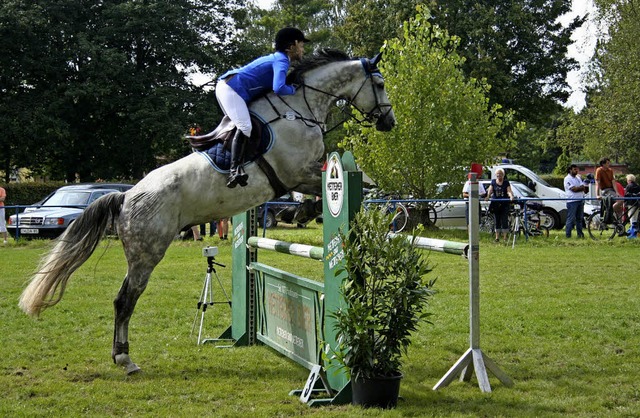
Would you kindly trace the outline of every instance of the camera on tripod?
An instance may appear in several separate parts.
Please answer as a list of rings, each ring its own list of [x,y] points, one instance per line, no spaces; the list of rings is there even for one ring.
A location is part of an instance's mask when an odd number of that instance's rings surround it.
[[[215,257],[218,253],[218,247],[204,247],[202,250],[202,255],[205,257]]]

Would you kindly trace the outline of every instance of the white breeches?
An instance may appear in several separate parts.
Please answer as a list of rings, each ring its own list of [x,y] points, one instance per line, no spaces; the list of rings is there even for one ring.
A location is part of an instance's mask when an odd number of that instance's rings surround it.
[[[215,91],[217,99],[224,113],[230,118],[234,125],[248,137],[252,136],[251,135],[252,128],[250,116],[247,104],[232,88],[227,85],[225,81],[221,80],[217,84]]]

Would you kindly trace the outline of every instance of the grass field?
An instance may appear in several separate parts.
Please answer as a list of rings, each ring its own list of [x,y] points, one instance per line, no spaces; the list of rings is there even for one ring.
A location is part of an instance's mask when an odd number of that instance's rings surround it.
[[[505,387],[491,375],[492,393],[481,393],[474,378],[469,382],[456,382],[436,392],[431,389],[468,347],[468,264],[462,257],[427,252],[437,281],[431,307],[433,325],[423,324],[406,358],[399,407],[393,411],[365,410],[349,405],[311,409],[287,393],[304,385],[308,371],[264,346],[223,349],[207,345],[196,346],[196,335],[190,334],[206,270],[206,259],[201,256],[202,245],[220,245],[219,262],[230,265],[230,243],[207,237],[203,242],[174,242],[154,273],[130,323],[131,356],[144,372],[130,377],[112,363],[110,355],[113,327],[113,300],[127,269],[120,242],[105,239],[93,256],[72,278],[62,302],[44,313],[40,320],[29,319],[17,307],[18,296],[48,246],[47,242],[23,242],[0,248],[0,332],[3,344],[0,379],[0,417],[63,416],[210,416],[223,417],[320,416],[324,417],[363,416],[506,416],[580,416],[585,417],[640,416],[640,314],[638,260],[640,242],[623,239],[609,243],[564,238],[558,231],[549,237],[518,241],[515,248],[494,244],[487,235],[480,246],[481,318],[481,347],[515,382],[514,388]],[[304,276],[322,280],[320,262],[264,252],[259,260]],[[321,230],[314,225],[307,229],[283,228],[268,231],[268,237],[321,245]],[[218,305],[206,312],[205,336],[216,337],[230,324],[229,307]],[[431,236],[464,241],[463,231],[445,231]],[[225,288],[230,289],[230,267],[217,269]],[[214,295],[217,300],[225,299],[214,281]]]

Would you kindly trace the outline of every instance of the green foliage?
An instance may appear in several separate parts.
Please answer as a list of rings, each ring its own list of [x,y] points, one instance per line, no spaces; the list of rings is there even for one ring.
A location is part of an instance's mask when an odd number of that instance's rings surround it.
[[[563,153],[558,157],[556,166],[554,169],[553,174],[555,174],[559,176],[565,174],[566,176],[566,171],[569,166],[571,165],[572,161],[572,159],[565,153]]]
[[[569,141],[581,142],[583,146],[582,151],[589,159],[596,161],[607,155],[614,161],[624,162],[628,163],[632,172],[640,171],[640,122],[637,116],[640,111],[640,73],[640,46],[637,41],[640,34],[640,25],[636,1],[598,0],[599,11],[597,15],[602,25],[608,27],[608,37],[599,43],[590,77],[596,84],[588,94],[588,105],[572,122],[570,129],[566,133]]]
[[[410,335],[417,331],[418,323],[430,315],[425,312],[434,281],[423,283],[424,276],[430,271],[421,249],[416,248],[403,236],[388,237],[389,226],[392,222],[392,216],[376,210],[362,210],[357,214],[347,236],[341,234],[344,253],[344,267],[337,270],[335,275],[342,275],[346,269],[347,276],[341,286],[341,292],[347,305],[330,314],[336,319],[335,329],[339,346],[334,351],[335,359],[348,370],[352,378],[367,378],[396,375],[401,369],[402,357],[411,342]]]
[[[515,111],[518,119],[540,127],[548,125],[552,116],[561,111],[561,104],[568,98],[569,92],[566,76],[578,63],[567,55],[572,33],[586,19],[577,17],[565,28],[558,18],[571,11],[571,2],[564,0],[551,0],[542,2],[534,0],[514,0],[495,2],[484,1],[472,2],[465,0],[442,0],[433,3],[434,22],[460,38],[460,52],[466,59],[463,66],[465,74],[474,78],[485,78],[492,88],[488,94],[492,103],[501,104],[506,109]]]
[[[6,205],[29,205],[38,202],[60,187],[66,185],[61,182],[27,182],[25,183],[9,183],[1,186],[7,191],[7,198]]]
[[[91,6],[83,2],[64,0],[54,2],[39,0],[1,2],[0,7],[0,25],[3,41],[0,47],[0,65],[3,69],[0,91],[0,124],[4,127],[0,140],[0,163],[5,172],[14,167],[28,167],[38,172],[46,172],[52,178],[74,180],[76,172],[84,182],[100,178],[139,178],[163,162],[181,157],[188,151],[180,139],[190,124],[211,125],[217,118],[214,95],[192,86],[186,77],[198,67],[206,71],[223,69],[224,55],[213,52],[226,44],[234,22],[228,18],[243,2],[239,0],[220,2],[214,0],[196,1],[189,0],[141,2],[132,0],[101,3]]]
[[[485,92],[490,88],[485,82],[466,78],[460,68],[464,60],[456,51],[458,40],[436,26],[430,25],[428,12],[420,7],[417,16],[404,24],[402,37],[389,40],[383,49],[385,55],[379,67],[386,78],[386,87],[398,123],[391,132],[378,132],[372,127],[349,124],[349,135],[345,138],[343,146],[353,151],[362,169],[384,190],[418,198],[433,196],[438,183],[461,181],[472,162],[486,164],[510,145],[509,132],[513,135],[523,127],[514,123],[511,112],[502,113],[499,106],[489,106]]]
[[[414,16],[417,5],[424,2],[418,0],[345,0],[345,15],[341,25],[336,27],[337,34],[346,42],[350,51],[356,56],[374,56],[387,39],[402,37],[403,24]]]

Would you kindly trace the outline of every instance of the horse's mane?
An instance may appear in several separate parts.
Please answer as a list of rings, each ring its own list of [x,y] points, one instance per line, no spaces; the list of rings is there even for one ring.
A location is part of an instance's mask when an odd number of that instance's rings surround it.
[[[353,59],[345,53],[339,50],[326,48],[317,51],[310,55],[304,56],[303,59],[292,65],[292,68],[287,77],[287,83],[291,84],[295,83],[300,84],[302,79],[302,75],[306,72],[332,62],[347,61]]]

